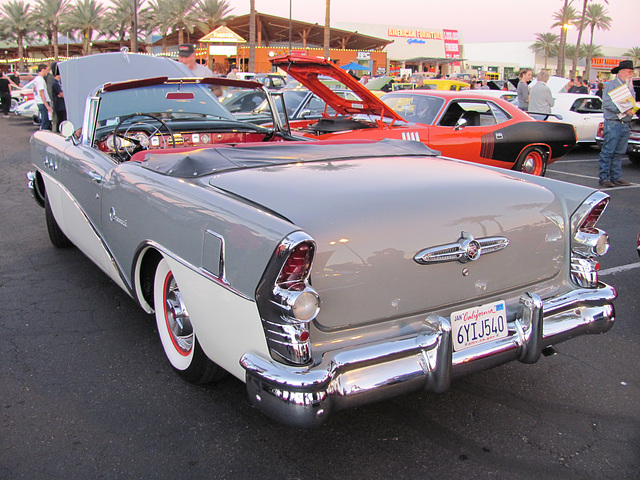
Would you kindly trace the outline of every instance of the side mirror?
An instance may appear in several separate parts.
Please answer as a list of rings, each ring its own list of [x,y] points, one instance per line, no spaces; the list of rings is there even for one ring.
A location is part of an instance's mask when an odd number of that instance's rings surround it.
[[[464,118],[459,118],[454,127],[454,130],[459,130],[467,126],[468,121]]]
[[[75,128],[71,121],[63,121],[59,126],[59,128],[60,132],[65,139],[68,139],[72,137],[75,131]]]

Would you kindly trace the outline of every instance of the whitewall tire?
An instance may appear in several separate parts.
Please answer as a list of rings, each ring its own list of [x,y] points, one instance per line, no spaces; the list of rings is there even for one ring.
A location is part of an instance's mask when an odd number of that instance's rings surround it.
[[[197,340],[177,282],[166,260],[162,259],[157,266],[154,279],[154,304],[157,327],[161,342],[166,355],[173,368],[185,379],[193,383],[207,383],[223,377],[225,372],[205,355]]]

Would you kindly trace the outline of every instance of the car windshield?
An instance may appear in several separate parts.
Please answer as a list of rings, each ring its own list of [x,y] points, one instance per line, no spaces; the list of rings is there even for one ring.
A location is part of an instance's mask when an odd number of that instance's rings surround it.
[[[207,85],[170,83],[158,85],[104,92],[101,96],[100,106],[97,118],[99,125],[106,125],[136,112],[159,115],[166,119],[185,119],[190,117],[197,118],[209,117],[235,120],[233,116],[218,100],[216,93],[223,94],[221,88],[218,92],[214,90],[220,88]]]
[[[411,94],[401,95],[403,94],[384,95],[381,100],[402,117],[409,122],[431,124],[444,103],[444,99],[437,97],[425,95]]]

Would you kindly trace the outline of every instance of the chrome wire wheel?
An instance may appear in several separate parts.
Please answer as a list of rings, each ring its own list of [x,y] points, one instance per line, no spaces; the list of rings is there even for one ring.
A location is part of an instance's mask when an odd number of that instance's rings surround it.
[[[183,355],[189,355],[193,347],[193,330],[188,313],[182,299],[182,296],[175,280],[171,272],[169,272],[165,280],[165,285],[163,294],[164,300],[164,313],[168,330],[171,336],[172,342],[177,351]]]
[[[154,282],[154,294],[155,314],[158,331],[166,356],[174,368],[180,371],[184,371],[191,365],[194,351],[194,334],[191,322],[177,282],[171,270],[167,261],[163,259],[157,266]]]

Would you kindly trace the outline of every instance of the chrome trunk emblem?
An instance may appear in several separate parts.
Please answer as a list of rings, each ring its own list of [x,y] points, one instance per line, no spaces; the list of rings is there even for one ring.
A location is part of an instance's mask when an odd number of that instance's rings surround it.
[[[414,260],[420,264],[425,264],[440,263],[452,261],[457,261],[464,263],[477,260],[481,255],[496,252],[507,247],[509,243],[508,239],[504,237],[488,237],[476,239],[469,233],[463,231],[460,238],[454,243],[431,247],[421,250],[414,256]]]

